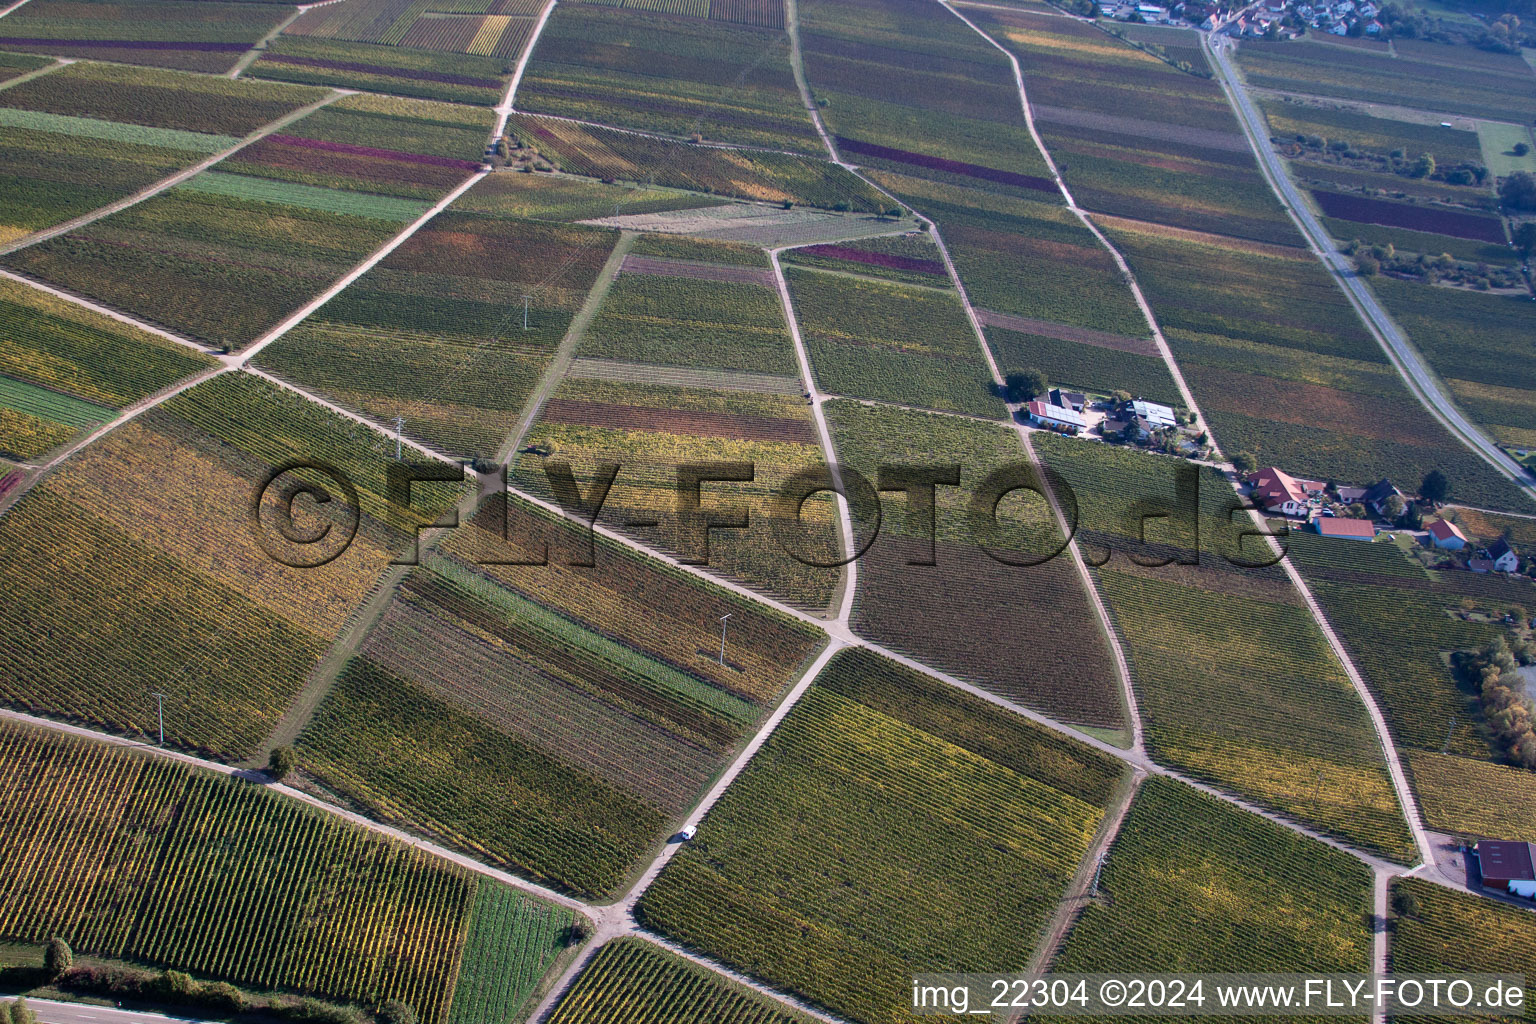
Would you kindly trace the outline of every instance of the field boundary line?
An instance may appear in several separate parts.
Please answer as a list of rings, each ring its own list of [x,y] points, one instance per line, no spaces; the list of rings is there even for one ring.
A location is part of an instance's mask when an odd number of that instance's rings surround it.
[[[344,289],[373,268],[490,172],[477,170],[401,231],[392,237],[365,259],[344,274],[323,291],[267,332],[256,339],[238,353],[242,366],[248,364],[262,350],[283,336]]]
[[[245,136],[235,145],[205,158],[197,163],[158,181],[128,196],[54,226],[38,231],[0,247],[0,257],[45,241],[99,220],[154,197],[200,174],[261,139],[341,98],[345,93],[333,89],[327,96],[288,113],[258,128]]]
[[[772,272],[803,383],[809,396],[820,443],[835,493],[843,555],[849,560],[841,567],[837,605],[832,621],[851,631],[850,619],[857,594],[858,567],[856,558],[857,542],[851,519],[851,513],[838,456],[823,409],[826,398],[817,385],[779,258],[780,249],[770,249],[769,256]]]
[[[511,114],[516,111],[515,102],[516,93],[532,56],[558,0],[548,0],[520,56],[501,102],[494,109],[498,117],[490,140],[494,142],[504,137],[508,120]]]
[[[26,4],[29,0],[18,0],[8,6],[4,10],[0,10],[0,18],[3,18]]]
[[[1433,864],[1433,851],[1425,833],[1416,799],[1404,772],[1385,719],[1370,690],[1303,578],[1288,559],[1280,558],[1284,570],[1302,598],[1366,710],[1403,817],[1420,858]],[[952,13],[1006,56],[1013,70],[1019,96],[1031,134],[1070,209],[1114,258],[1146,319],[1169,370],[1198,425],[1205,430],[1214,454],[1222,456],[1216,438],[1188,387],[1156,319],[1125,258],[1076,203],[1034,124],[1020,63],[1017,57],[946,2],[939,0]],[[1225,462],[1218,464],[1235,489],[1237,485],[1236,472]],[[1266,523],[1256,509],[1249,509],[1249,517],[1262,531]],[[1276,539],[1270,536],[1267,543],[1276,554],[1283,554]]]
[[[1316,257],[1321,262],[1377,342],[1412,395],[1431,415],[1466,447],[1514,484],[1529,499],[1536,500],[1536,486],[1526,472],[1457,407],[1449,394],[1441,388],[1437,374],[1370,289],[1344,261],[1344,257],[1331,245],[1331,237],[1314,215],[1270,144],[1267,134],[1259,134],[1259,114],[1245,92],[1238,72],[1232,65],[1225,46],[1214,44],[1202,33],[1202,47],[1250,145],[1261,173]]]
[[[1024,974],[1046,974],[1068,936],[1091,899],[1090,886],[1100,862],[1118,837],[1131,807],[1138,795],[1148,773],[1134,766],[1128,766],[1128,770],[1117,790],[1115,803],[1109,810],[1061,898],[1051,920],[1047,923]]]

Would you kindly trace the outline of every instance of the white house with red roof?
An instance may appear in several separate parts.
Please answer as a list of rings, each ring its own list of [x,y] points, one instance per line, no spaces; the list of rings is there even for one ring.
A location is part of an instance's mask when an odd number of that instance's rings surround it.
[[[1454,523],[1440,518],[1428,526],[1427,532],[1434,547],[1449,550],[1461,550],[1470,542]]]
[[[1276,467],[1267,467],[1250,474],[1247,479],[1252,489],[1250,495],[1257,505],[1265,511],[1276,514],[1299,517],[1309,515],[1313,498],[1320,498],[1327,485],[1322,482],[1295,478]]]

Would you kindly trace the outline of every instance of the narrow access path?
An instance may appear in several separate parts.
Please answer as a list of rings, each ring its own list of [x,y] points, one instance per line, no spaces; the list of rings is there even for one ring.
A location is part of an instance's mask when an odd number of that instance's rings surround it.
[[[7,89],[50,73],[75,62],[74,58],[55,58],[53,63],[16,76],[0,83],[0,91]]]
[[[1384,718],[1370,690],[1303,578],[1287,558],[1281,558],[1280,564],[1303,599],[1368,713],[1396,795],[1420,857],[1427,862],[1433,862],[1433,849],[1427,839],[1417,803],[1402,767]],[[1036,127],[1020,64],[1017,57],[945,1],[941,0],[953,14],[1007,57],[1013,72],[1021,105],[1030,132],[1068,206],[1113,257],[1142,312],[1184,402],[1207,433],[1213,453],[1220,455],[1219,446],[1195,399],[1127,262],[1075,201]],[[1221,466],[1235,490],[1239,483],[1235,470],[1223,460]],[[1248,515],[1258,528],[1265,530],[1264,519],[1255,508]],[[1284,555],[1277,541],[1271,537],[1267,542],[1276,555]]]
[[[87,1003],[78,1003],[34,998],[29,996],[25,1002],[40,1024],[169,1024],[204,1024],[200,1018],[173,1016],[145,1010],[127,1010]]]
[[[1328,233],[1290,177],[1282,159],[1270,144],[1262,115],[1247,94],[1230,59],[1230,41],[1224,38],[1213,40],[1202,33],[1201,43],[1258,159],[1262,172],[1317,256],[1322,260],[1416,398],[1436,419],[1490,465],[1536,501],[1536,485],[1521,466],[1460,412],[1430,367],[1353,268],[1347,256],[1336,249]]]
[[[159,181],[124,198],[49,228],[38,231],[0,246],[0,255],[5,255],[23,248],[43,242],[89,224],[149,199],[192,178],[252,144],[340,98],[346,93],[334,89],[330,94],[266,124],[245,136],[235,145],[211,155],[191,166]]]
[[[241,365],[248,365],[260,351],[280,338],[299,324],[341,291],[370,270],[397,249],[465,192],[490,172],[480,171],[471,175],[405,228],[300,308],[239,352]]]
[[[857,593],[858,559],[853,557],[857,544],[837,453],[823,409],[827,396],[818,389],[779,258],[780,249],[772,249],[769,254],[774,280],[795,352],[802,380],[812,403],[811,407],[824,457],[836,492],[834,498],[837,508],[844,557],[848,559],[842,570],[837,606],[833,621],[845,629],[851,629],[850,618]]]
[[[267,48],[272,41],[311,7],[324,6],[324,4],[312,4],[297,7],[290,14],[254,43],[248,51],[242,55],[226,76],[232,79],[238,78]],[[339,2],[339,0],[329,0],[329,2]]]
[[[18,0],[0,11],[0,18],[3,18],[26,4],[29,0]]]
[[[1076,921],[1093,897],[1093,887],[1101,864],[1120,832],[1126,817],[1139,792],[1147,773],[1133,767],[1128,773],[1084,857],[1044,932],[1024,973],[1034,975],[1047,973]]]
[[[520,56],[501,102],[494,109],[498,116],[490,141],[494,142],[504,136],[509,117],[515,110],[515,96],[535,48],[540,39],[549,19],[558,0],[548,0]]]
[[[1387,921],[1389,884],[1395,872],[1379,869],[1373,872],[1371,928],[1372,938],[1371,972],[1382,977],[1388,973],[1389,953],[1389,934]],[[1372,1006],[1371,1024],[1386,1024],[1385,1007],[1380,1001]]]

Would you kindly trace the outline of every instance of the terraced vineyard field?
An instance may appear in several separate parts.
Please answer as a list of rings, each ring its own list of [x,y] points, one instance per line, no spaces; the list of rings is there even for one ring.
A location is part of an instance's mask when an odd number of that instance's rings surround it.
[[[1481,649],[1505,632],[1503,628],[1449,614],[1470,591],[1462,574],[1426,572],[1389,543],[1340,545],[1314,535],[1298,534],[1288,542],[1293,558],[1375,692],[1398,744],[1487,760],[1492,754],[1474,695],[1458,683],[1445,659],[1451,651]],[[1502,587],[1510,601],[1520,601],[1522,587]]]
[[[1089,209],[1181,227],[1295,246],[1303,241],[1260,174],[1249,146],[1217,83],[1179,70],[1083,22],[1032,13],[988,10],[978,14],[978,22],[1020,59],[1036,122],[1077,201]]]
[[[990,474],[1028,462],[1017,436],[1007,427],[837,400],[824,406],[841,462],[877,484],[882,467],[956,464],[961,485],[935,488],[935,543],[930,550],[925,522],[911,522],[912,507],[906,495],[887,493],[880,535],[860,561],[853,627],[863,636],[966,679],[990,691],[1066,721],[1108,728],[1124,726],[1125,720],[1110,652],[1074,567],[1065,553],[1036,564],[1006,564],[1039,560],[1064,545],[1042,499],[1021,493],[1000,505],[998,536],[979,536],[969,518],[972,499]],[[859,545],[867,544],[872,523],[859,516]],[[981,550],[980,543],[997,551],[997,558]]]
[[[27,443],[24,416],[38,421],[29,429],[52,436],[74,433],[75,428],[110,418],[110,412],[151,395],[213,362],[199,353],[14,282],[0,279],[0,326],[6,338],[0,349],[0,404],[17,417],[0,432],[0,447],[26,459],[47,450]]]
[[[569,920],[569,915],[396,843],[256,786],[112,746],[9,723],[0,723],[4,801],[0,803],[0,858],[11,888],[0,918],[0,938],[34,944],[59,934],[80,952],[108,958],[153,963],[256,989],[283,989],[372,1006],[392,997],[409,1003],[426,1022],[448,1022],[457,978],[464,993],[461,963],[472,970],[484,953],[480,939],[488,906],[522,920]],[[565,939],[556,929],[503,929],[498,957],[524,963],[523,993],[545,971]],[[504,1020],[512,1007],[505,997],[483,1003],[497,1013],[480,1019]],[[467,918],[475,925],[466,951],[463,937]]]
[[[6,90],[0,100],[0,173],[7,182],[8,201],[0,222],[0,244],[13,241],[126,197],[217,152],[238,145],[240,135],[320,97],[319,92],[252,83],[225,82],[211,88],[194,75],[79,63]]]
[[[292,8],[278,3],[216,2],[209,0],[96,0],[84,5],[68,0],[38,0],[9,14],[0,28],[0,48],[217,74],[231,70],[237,59],[292,12]]]
[[[514,114],[507,125],[510,132],[561,169],[576,175],[709,193],[765,202],[785,202],[829,209],[840,207],[867,214],[887,208],[886,198],[852,173],[827,161],[776,152],[698,147],[686,143],[532,115]]]
[[[1393,972],[1430,974],[1435,972],[1520,974],[1536,977],[1536,966],[1529,943],[1523,940],[1529,929],[1529,912],[1521,908],[1501,905],[1477,896],[1414,879],[1400,878],[1392,881],[1392,893],[1410,893],[1419,906],[1416,914],[1396,917],[1392,924],[1389,962]],[[1525,995],[1527,1007],[1534,993],[1528,983]],[[1516,1015],[1496,1019],[1515,1020]]]
[[[1103,564],[1095,573],[1130,662],[1149,749],[1160,761],[1389,858],[1408,861],[1414,850],[1386,772],[1382,751],[1363,706],[1301,598],[1278,568],[1249,569],[1230,563],[1227,556],[1252,563],[1263,552],[1257,542],[1236,537],[1245,526],[1228,517],[1238,500],[1219,473],[1189,468],[1199,492],[1179,494],[1172,459],[1040,434],[1035,444],[1043,459],[1069,481],[1077,496],[1086,558]],[[1151,520],[1146,547],[1135,542],[1141,514],[1170,514],[1164,525]],[[1194,549],[1194,528],[1199,527],[1198,557]]]
[[[1371,934],[1364,920],[1371,908],[1371,871],[1351,857],[1170,780],[1153,776],[1144,782],[1105,861],[1100,883],[1101,899],[1088,903],[1050,969],[1060,972],[1139,971],[1170,972],[1365,972],[1371,964]]]
[[[682,16],[690,12],[654,7],[644,11],[627,2],[622,9],[594,3],[557,4],[519,88],[518,109],[686,138],[698,133],[707,139],[785,149],[822,156],[821,144],[802,104],[789,65],[789,39],[782,31]]]
[[[0,262],[11,269],[82,294],[208,344],[238,350],[257,338],[361,261],[428,208],[428,203],[208,171],[170,190],[82,228],[10,254]]]
[[[1465,68],[1438,62],[1397,59],[1389,54],[1352,51],[1349,61],[1339,61],[1336,48],[1310,41],[1281,44],[1245,40],[1238,52],[1238,62],[1251,86],[1307,95],[1317,95],[1358,102],[1377,103],[1526,124],[1536,117],[1536,71],[1521,61],[1500,62],[1497,55],[1480,65],[1480,76],[1467,76]]]
[[[806,75],[825,122],[845,159],[937,180],[995,187],[1001,191],[1055,194],[1044,165],[1024,125],[1009,67],[1004,57],[942,7],[887,0],[840,0],[809,5],[803,13],[800,33]]]
[[[618,239],[617,231],[573,225],[555,225],[459,210],[458,204],[425,226],[369,272],[259,356],[261,364],[281,376],[383,422],[404,417],[406,434],[440,451],[471,458],[494,455],[512,431],[523,408]],[[529,309],[527,330],[523,328],[524,296]]]
[[[314,663],[393,558],[407,548],[409,524],[434,520],[457,496],[460,485],[420,484],[413,488],[413,512],[390,506],[385,497],[386,440],[248,374],[223,374],[103,437],[64,463],[0,519],[0,546],[8,563],[8,597],[3,610],[8,665],[0,696],[8,706],[131,736],[155,728],[155,691],[164,692],[166,743],[233,759],[249,756],[284,712]],[[247,515],[264,473],[293,459],[328,462],[344,470],[357,488],[362,516],[355,541],[341,556],[320,568],[289,568],[261,547]],[[262,510],[268,544],[276,535],[277,492]],[[344,500],[331,505],[340,530],[346,530]],[[294,526],[302,532],[324,522],[301,514]],[[317,478],[334,495],[337,483]]]
[[[599,571],[566,567],[575,533],[517,505],[504,542],[499,541],[501,501],[491,499],[472,534],[456,538],[410,574],[298,741],[306,771],[327,787],[391,819],[540,881],[589,898],[613,892],[641,856],[682,815],[816,645],[812,631],[606,544],[598,550]],[[489,547],[471,561],[528,559],[541,546],[552,555],[548,566],[474,565],[451,554]],[[719,606],[733,616],[727,663],[717,665]]]
[[[906,995],[913,972],[982,970],[999,963],[1024,964],[1101,820],[1121,775],[1118,764],[987,704],[860,649],[839,653],[704,820],[696,838],[678,852],[640,903],[643,924],[857,1023],[910,1019]]]
[[[386,94],[491,106],[499,101],[510,73],[505,58],[414,49],[305,36],[283,35],[271,42],[247,73],[254,77],[379,92]]]
[[[554,392],[532,430],[516,467],[515,483],[549,501],[554,499],[546,468],[554,462],[569,462],[578,485],[587,493],[603,464],[619,465],[599,522],[664,550],[702,562],[714,572],[818,613],[826,609],[840,580],[838,531],[831,495],[822,492],[806,501],[797,528],[793,509],[782,508],[773,496],[793,474],[822,467],[824,460],[810,411],[798,388],[791,394],[736,390],[728,379],[719,388],[656,383],[626,383],[570,377]],[[747,517],[743,528],[711,530],[706,545],[685,530],[678,508],[679,466],[725,461],[751,464],[751,481],[700,485],[704,509],[741,507]]]
[[[780,255],[783,263],[883,278],[901,283],[943,288],[951,286],[942,256],[932,239],[915,231],[901,235],[886,236],[843,243],[815,245],[787,250]]]
[[[384,98],[359,94],[345,97],[245,149],[220,165],[220,170],[317,186],[434,201],[479,168],[484,142],[495,125],[493,112],[444,103]]]
[[[830,393],[996,418],[1002,413],[1000,400],[992,393],[992,377],[963,308],[952,293],[791,267],[785,271],[794,307],[820,389]]]
[[[620,938],[605,945],[556,1008],[550,1024],[789,1024],[806,1024],[810,1019],[642,939]]]
[[[1536,779],[1526,770],[1433,751],[1409,750],[1406,759],[1410,777],[1428,826],[1437,831],[1460,835],[1472,841],[1487,837],[1536,842],[1536,825],[1523,810],[1536,795]]]

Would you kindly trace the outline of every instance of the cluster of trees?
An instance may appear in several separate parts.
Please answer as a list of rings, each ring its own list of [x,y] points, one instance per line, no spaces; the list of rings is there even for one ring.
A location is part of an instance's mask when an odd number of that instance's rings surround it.
[[[1501,180],[1499,187],[1499,197],[1504,208],[1511,212],[1536,212],[1536,175],[1528,171],[1518,171]]]
[[[75,966],[72,949],[64,939],[55,936],[44,949],[44,971],[49,982],[63,990],[154,1004],[193,1007],[217,1017],[251,1013],[296,1024],[369,1024],[368,1016],[356,1007],[342,1006],[290,995],[254,995],[227,983],[201,981],[177,970],[151,971],[108,965]],[[374,1024],[418,1024],[417,1015],[409,1005],[397,999],[383,1002],[374,1015]],[[35,1018],[22,997],[8,1006],[0,1003],[0,1024],[35,1024]]]
[[[1500,638],[1481,652],[1465,661],[1464,669],[1478,688],[1483,712],[1494,735],[1504,747],[1509,759],[1524,768],[1536,770],[1536,727],[1533,723],[1533,707],[1530,699],[1514,676],[1520,665],[1536,662],[1536,652],[1528,640],[1517,640],[1514,649],[1504,638]]]
[[[1430,284],[1446,282],[1479,289],[1520,287],[1523,283],[1519,270],[1508,266],[1492,266],[1484,262],[1460,261],[1447,252],[1436,255],[1426,253],[1416,254],[1398,252],[1391,243],[1366,244],[1356,237],[1344,247],[1344,251],[1352,257],[1359,273],[1369,278],[1381,273],[1420,280]]]
[[[1417,179],[1429,179],[1455,185],[1482,186],[1488,182],[1490,173],[1487,167],[1474,161],[1462,161],[1453,165],[1440,166],[1432,152],[1411,156],[1406,149],[1398,148],[1386,153],[1360,148],[1348,139],[1326,137],[1314,134],[1297,133],[1289,140],[1296,148],[1293,153],[1305,153],[1314,158],[1365,165],[1379,171]]]
[[[1493,0],[1479,3],[1479,14],[1489,8],[1503,13],[1491,24],[1450,21],[1430,15],[1426,9],[1394,2],[1384,4],[1376,19],[1384,26],[1380,38],[1394,38],[1421,39],[1443,43],[1472,45],[1495,52],[1518,53],[1521,46],[1536,45],[1536,33],[1529,22],[1536,14],[1536,0]]]

